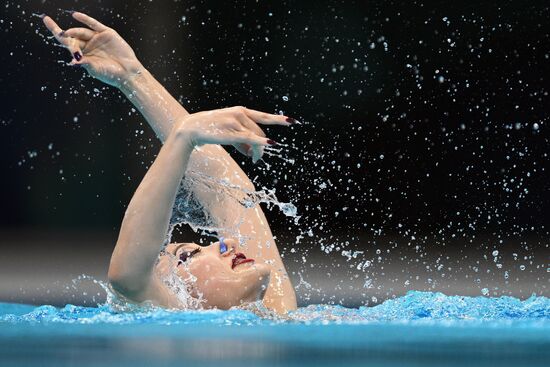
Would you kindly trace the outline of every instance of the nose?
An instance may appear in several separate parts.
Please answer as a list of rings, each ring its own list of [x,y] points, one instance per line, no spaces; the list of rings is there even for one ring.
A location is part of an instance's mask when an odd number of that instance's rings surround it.
[[[230,256],[235,253],[236,248],[237,244],[238,244],[236,240],[232,238],[228,238],[220,237],[220,240],[216,243],[214,243],[215,247],[218,249],[219,253],[222,257],[225,257]]]

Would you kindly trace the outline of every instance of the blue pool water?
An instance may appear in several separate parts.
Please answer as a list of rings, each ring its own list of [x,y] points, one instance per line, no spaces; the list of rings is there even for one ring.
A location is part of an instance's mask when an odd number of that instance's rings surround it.
[[[232,365],[269,366],[273,365],[312,366],[345,365],[350,366],[463,366],[467,365],[506,366],[550,366],[550,298],[533,297],[523,301],[509,297],[494,298],[446,296],[440,293],[410,292],[405,296],[387,301],[377,306],[352,309],[336,306],[315,305],[301,308],[286,319],[266,318],[245,310],[215,311],[171,311],[160,309],[143,309],[130,312],[116,312],[110,306],[86,307],[68,305],[62,308],[0,303],[0,365],[5,366],[145,366]]]

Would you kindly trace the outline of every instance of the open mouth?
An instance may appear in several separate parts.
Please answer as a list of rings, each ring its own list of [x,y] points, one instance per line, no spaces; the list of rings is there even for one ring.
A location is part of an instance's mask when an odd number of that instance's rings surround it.
[[[241,264],[250,262],[254,262],[254,259],[248,258],[242,253],[236,253],[233,259],[232,260],[232,269]]]

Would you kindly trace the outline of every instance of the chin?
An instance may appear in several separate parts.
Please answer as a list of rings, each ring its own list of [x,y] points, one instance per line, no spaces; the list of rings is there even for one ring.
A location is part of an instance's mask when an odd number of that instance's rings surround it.
[[[236,271],[238,278],[228,282],[222,279],[211,279],[205,285],[203,294],[205,301],[205,305],[209,308],[227,309],[247,303],[251,303],[263,300],[270,282],[270,268],[265,264],[258,264],[241,268]]]
[[[255,264],[246,269],[242,270],[243,279],[246,279],[244,288],[246,289],[232,306],[237,306],[242,304],[260,301],[264,298],[270,282],[270,267],[265,264]]]

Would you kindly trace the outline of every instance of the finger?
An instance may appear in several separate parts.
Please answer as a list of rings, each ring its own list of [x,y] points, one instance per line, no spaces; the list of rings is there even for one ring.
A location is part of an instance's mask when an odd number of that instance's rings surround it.
[[[93,30],[99,32],[101,32],[109,28],[95,19],[83,13],[79,12],[74,12],[72,15],[74,19],[86,25]]]
[[[237,117],[238,121],[247,129],[251,131],[255,134],[261,137],[265,137],[266,136],[262,129],[256,124],[256,122],[251,119],[247,116],[245,111],[245,114],[238,114]],[[263,154],[263,148],[257,145],[253,145],[250,153],[247,149],[246,155],[251,154],[252,159],[255,164],[262,156]]]
[[[274,141],[265,137],[261,137],[249,131],[243,132],[235,132],[235,139],[234,143],[249,144],[254,148],[255,145],[264,146],[269,146],[278,144]]]
[[[252,155],[252,148],[249,144],[239,143],[233,145],[237,151],[247,157],[251,157]]]
[[[62,32],[62,36],[65,38],[64,42],[71,52],[74,58],[74,53],[78,51],[82,56],[82,51],[86,46],[87,42],[95,35],[94,31],[84,28],[72,28]]]
[[[92,30],[87,28],[79,27],[75,28],[71,28],[65,31],[63,34],[66,37],[72,37],[86,42],[93,38],[93,36],[97,33]]]
[[[73,54],[73,58],[69,64],[71,66],[76,67],[80,67],[91,75],[93,76],[94,70],[94,65],[97,65],[97,58],[94,56],[83,56],[80,52],[80,57],[77,61],[77,56]]]
[[[264,137],[266,136],[262,129],[257,125],[255,121],[251,119],[245,114],[241,115],[237,115],[237,119],[240,124],[247,129],[251,131],[255,134],[259,136]]]
[[[297,121],[295,119],[282,115],[271,114],[246,108],[245,109],[245,113],[253,120],[257,123],[267,125],[278,125],[287,126],[291,125]]]
[[[59,43],[66,45],[66,40],[63,36],[62,30],[53,19],[48,16],[43,17],[43,21],[48,30],[49,30]]]
[[[65,46],[78,62],[82,57],[82,53],[81,49],[85,44],[85,43],[75,38],[70,37],[66,37],[65,33],[57,24],[53,19],[46,15],[43,19],[44,23],[59,43]]]
[[[251,149],[252,150],[247,153],[250,154],[251,154],[253,163],[255,163],[259,160],[260,160],[263,154],[264,150],[263,146],[256,145],[252,145]]]
[[[82,50],[86,43],[76,38],[70,37],[66,37],[65,44],[68,49],[75,60],[76,59],[77,61],[81,61],[83,55]]]
[[[73,56],[73,58],[69,64],[70,66],[74,66],[83,67],[85,70],[90,71],[89,68],[91,65],[90,61],[86,58],[83,57],[78,60],[77,61],[76,56]]]
[[[260,160],[263,156],[265,150],[265,146],[258,146],[254,148],[253,148],[252,152],[251,150],[253,163],[255,163]]]

